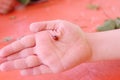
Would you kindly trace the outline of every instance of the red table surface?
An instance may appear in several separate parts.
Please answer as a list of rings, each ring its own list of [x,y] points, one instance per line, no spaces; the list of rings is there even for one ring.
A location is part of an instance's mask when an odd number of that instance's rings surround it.
[[[24,8],[20,8],[11,13],[4,15],[0,15],[0,48],[1,48],[7,44],[11,43],[9,42],[2,41],[7,37],[11,37],[15,40],[20,37],[30,33],[29,30],[29,25],[34,22],[49,20],[61,19],[70,21],[76,24],[80,25],[81,28],[86,32],[95,32],[96,27],[100,25],[104,22],[104,20],[111,18],[113,19],[120,16],[120,0],[49,0],[48,2],[40,3],[31,5]],[[18,72],[19,71],[4,72],[0,72],[0,80],[120,80],[120,60],[116,60],[114,61],[109,61],[97,62],[80,64],[80,65],[70,70],[63,73],[53,74],[42,75],[36,76],[26,76],[22,77]],[[96,4],[100,6],[100,9],[98,10],[91,10],[87,8],[87,4],[88,6],[90,4]]]

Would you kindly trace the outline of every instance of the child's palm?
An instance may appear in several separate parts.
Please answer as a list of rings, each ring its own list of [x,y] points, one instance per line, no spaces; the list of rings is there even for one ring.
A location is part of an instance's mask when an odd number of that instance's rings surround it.
[[[89,56],[90,58],[90,51],[86,40],[84,35],[78,26],[75,25],[67,22],[65,21],[50,21],[52,22],[47,22],[35,23],[31,25],[31,30],[37,32],[34,35],[26,36],[23,40],[22,38],[21,42],[24,42],[24,48],[20,50],[17,54],[9,53],[13,55],[7,57],[7,59],[11,60],[16,59],[18,60],[16,60],[12,61],[9,61],[2,64],[1,67],[3,70],[7,70],[7,69],[8,68],[4,67],[10,65],[11,62],[16,66],[11,65],[11,66],[8,70],[18,69],[25,69],[21,71],[23,75],[24,74],[34,74],[47,73],[60,72],[71,68],[75,66],[88,59]],[[22,59],[18,59],[19,58],[22,58],[18,56],[23,54]],[[18,46],[19,48],[22,46]],[[8,55],[7,52],[6,54]],[[34,30],[33,28],[34,26]],[[38,32],[36,31],[40,31]],[[4,53],[5,55],[5,52]],[[17,58],[16,57],[17,55]]]

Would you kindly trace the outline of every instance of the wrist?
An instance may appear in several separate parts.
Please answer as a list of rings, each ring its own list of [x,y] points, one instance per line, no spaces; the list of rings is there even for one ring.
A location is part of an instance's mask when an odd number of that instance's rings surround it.
[[[96,52],[97,47],[97,43],[95,39],[96,39],[96,33],[86,33],[86,37],[90,48],[91,50],[91,56],[88,61],[89,62],[96,60],[94,58],[94,56],[97,51]]]
[[[86,36],[89,44],[91,48],[92,55],[89,61],[98,61],[109,60],[113,60],[120,59],[120,53],[119,55],[120,49],[120,43],[119,45],[120,41],[119,43],[120,36],[119,38],[120,30],[113,30],[111,31],[100,32],[90,33],[86,33]]]
[[[88,42],[89,46],[90,44],[91,52],[92,56],[91,57],[89,60],[89,62],[97,61],[106,60],[108,56],[109,50],[107,53],[106,50],[111,46],[107,45],[110,43],[106,43],[107,39],[106,41],[107,36],[102,36],[105,35],[104,32],[96,32],[94,33],[86,33],[87,38]]]

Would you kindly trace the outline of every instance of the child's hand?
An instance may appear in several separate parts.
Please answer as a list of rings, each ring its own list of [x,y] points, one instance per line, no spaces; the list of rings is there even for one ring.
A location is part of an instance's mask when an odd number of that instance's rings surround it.
[[[32,74],[33,75],[47,73],[55,73],[70,69],[79,64],[88,60],[91,56],[91,54],[90,49],[85,36],[84,34],[79,27],[79,26],[73,24],[66,21],[54,20],[56,21],[51,21],[34,23],[30,26],[30,30],[34,32],[37,32],[32,35],[25,36],[25,37],[17,41],[16,41],[9,45],[5,47],[0,50],[0,56],[7,60],[1,64],[0,69],[3,71],[7,71],[11,70],[20,69],[21,70],[21,74],[26,75],[26,74],[28,75]]]
[[[15,0],[0,0],[0,12],[1,14],[5,14],[12,10],[15,4]]]

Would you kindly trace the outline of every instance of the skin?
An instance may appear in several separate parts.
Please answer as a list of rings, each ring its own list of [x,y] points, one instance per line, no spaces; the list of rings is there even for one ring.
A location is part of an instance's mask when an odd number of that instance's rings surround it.
[[[17,1],[18,0],[0,0],[0,14],[6,14],[13,10]],[[37,1],[43,2],[48,0],[39,0]],[[32,3],[35,3],[36,1],[36,0],[32,0]]]
[[[1,61],[1,63],[0,67],[1,71],[6,71],[18,69],[21,70],[21,74],[24,75],[33,75],[49,73],[56,73],[64,71],[74,67],[81,63],[86,61],[90,58],[91,54],[91,51],[88,43],[84,34],[80,28],[76,25],[66,21],[56,20],[54,21],[40,22],[31,24],[30,29],[32,32],[36,32],[34,34],[28,35],[19,40],[12,43],[4,47],[0,50],[0,57],[6,59],[6,61]],[[57,39],[56,39],[52,36],[57,36]]]
[[[119,55],[120,49],[120,44],[119,39],[120,39],[119,35],[120,33],[120,29],[116,30],[101,32],[89,33],[85,33],[76,25],[66,21],[60,20],[53,20],[55,21],[51,21],[39,22],[31,24],[30,28],[31,32],[35,32],[33,34],[29,35],[26,36],[21,39],[10,44],[4,47],[0,50],[0,61],[1,65],[0,66],[0,70],[3,71],[16,70],[16,69],[20,70],[22,75],[35,75],[51,73],[57,73],[62,72],[66,70],[68,70],[82,63],[89,62],[97,61],[112,60],[120,59],[120,53]],[[57,39],[53,37],[55,37],[56,35]]]
[[[118,30],[105,31],[103,32],[89,33],[86,34],[89,45],[90,44],[92,51],[92,58],[91,56],[90,62],[93,61],[91,62],[96,61],[113,60],[119,60],[120,58],[120,41],[119,43],[120,36],[119,38],[120,33],[120,29],[116,29]]]
[[[5,14],[12,10],[13,9],[15,4],[15,0],[0,0],[0,12],[1,14]]]

